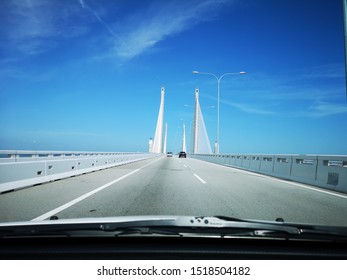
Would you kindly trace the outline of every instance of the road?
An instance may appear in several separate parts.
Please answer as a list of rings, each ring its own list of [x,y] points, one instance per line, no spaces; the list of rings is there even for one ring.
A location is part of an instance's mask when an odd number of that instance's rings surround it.
[[[101,217],[106,216],[161,215],[187,215],[202,216],[221,215],[232,216],[240,218],[273,221],[280,216],[287,222],[294,222],[314,224],[337,225],[347,226],[347,195],[249,172],[188,158],[186,159],[159,157],[99,171],[48,183],[0,195],[0,222],[14,221],[43,220],[55,215],[61,218]]]

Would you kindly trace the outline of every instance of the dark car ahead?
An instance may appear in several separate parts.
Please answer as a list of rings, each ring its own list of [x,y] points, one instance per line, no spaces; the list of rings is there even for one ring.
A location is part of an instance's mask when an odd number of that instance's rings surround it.
[[[186,158],[186,152],[182,151],[179,153],[179,158]]]

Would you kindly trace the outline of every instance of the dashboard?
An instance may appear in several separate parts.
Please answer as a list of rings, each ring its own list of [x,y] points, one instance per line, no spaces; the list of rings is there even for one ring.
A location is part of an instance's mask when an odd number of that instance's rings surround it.
[[[78,259],[85,260],[92,259],[96,260],[101,259],[161,259],[165,260],[174,259],[250,259],[254,260],[271,259],[281,260],[320,259],[347,259],[347,243],[345,242],[288,240],[280,239],[276,240],[272,239],[226,238],[213,238],[147,237],[128,237],[52,237],[4,238],[0,240],[0,259],[15,260],[31,259],[40,260],[46,259],[55,260],[61,260]]]

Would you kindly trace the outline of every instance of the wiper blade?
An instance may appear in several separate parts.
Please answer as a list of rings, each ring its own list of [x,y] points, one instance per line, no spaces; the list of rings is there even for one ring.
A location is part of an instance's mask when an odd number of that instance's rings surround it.
[[[0,230],[0,238],[12,238],[35,237],[39,236],[43,237],[70,237],[71,235],[70,233],[62,229],[55,230],[53,229],[39,229],[29,228],[20,229],[20,230],[16,229],[3,231],[4,230]]]
[[[212,216],[221,220],[228,221],[237,221],[242,222],[249,221],[247,220],[246,220],[234,217],[228,216],[216,215],[218,216]]]
[[[347,228],[333,227],[333,229],[320,229],[320,227],[318,226],[316,227],[311,228],[313,229],[305,228],[300,228],[300,235],[308,237],[308,236],[326,238],[335,238],[339,240],[346,240],[347,242]]]
[[[207,217],[177,216],[142,216],[138,217],[99,218],[77,219],[57,220],[34,222],[0,224],[0,237],[23,236],[42,236],[51,235],[74,236],[138,236],[142,235],[155,236],[159,235],[174,236],[216,236],[223,237],[234,236],[263,237],[293,239],[305,239],[307,238],[318,239],[346,240],[347,234],[347,228],[293,224],[285,223],[281,221],[277,222],[246,220],[230,217],[221,216]]]
[[[312,225],[305,224],[285,223],[283,217],[276,218],[275,222],[264,221],[250,220],[244,220],[233,217],[223,216],[214,216],[217,218],[227,221],[235,221],[253,223],[258,227],[260,222],[260,224],[267,225],[273,225],[278,229],[262,229],[259,227],[259,230],[255,230],[254,233],[255,236],[271,237],[280,237],[293,238],[294,236],[297,238],[313,238],[330,239],[347,240],[347,228],[345,227],[330,226]],[[295,231],[289,230],[291,231],[286,230],[291,227]]]
[[[158,235],[179,236],[183,236],[176,230],[178,229],[171,230],[173,229],[165,229],[154,227],[133,227],[129,228],[118,228],[111,230],[106,230],[106,232],[112,232],[112,235],[117,237],[120,236],[129,236],[136,235],[134,236],[143,235]]]
[[[297,229],[292,227],[278,227],[277,225],[249,222],[245,220],[235,219],[232,221],[223,220],[216,217],[166,216],[162,217],[133,217],[117,219],[113,218],[89,219],[49,220],[49,221],[18,223],[0,224],[0,237],[21,236],[37,236],[56,235],[58,234],[67,236],[92,235],[117,236],[126,235],[177,235],[181,236],[186,233],[197,235],[214,235],[223,236],[227,234],[237,235],[238,233],[243,234],[254,235],[252,231],[260,229],[276,231],[283,231],[294,234],[297,233]]]

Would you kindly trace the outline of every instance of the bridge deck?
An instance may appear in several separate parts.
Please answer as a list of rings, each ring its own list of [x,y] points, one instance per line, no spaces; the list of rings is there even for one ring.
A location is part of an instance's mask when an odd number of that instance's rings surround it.
[[[347,225],[347,195],[302,184],[278,179],[262,175],[188,158],[184,159],[159,157],[52,182],[0,195],[0,222],[11,221],[31,220],[35,219],[39,220],[48,218],[53,215],[64,218],[139,215],[194,215],[201,216],[220,215],[233,216],[241,218],[268,220],[274,221],[277,217],[281,217],[288,222],[295,222],[334,225]]]

